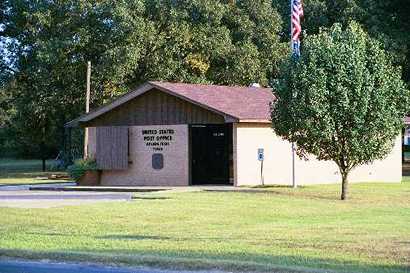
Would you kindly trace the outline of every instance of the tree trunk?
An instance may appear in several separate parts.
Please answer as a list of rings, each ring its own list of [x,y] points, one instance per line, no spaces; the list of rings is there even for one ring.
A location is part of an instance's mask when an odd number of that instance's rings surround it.
[[[342,185],[341,200],[347,200],[348,190],[348,173],[346,172],[342,172]]]

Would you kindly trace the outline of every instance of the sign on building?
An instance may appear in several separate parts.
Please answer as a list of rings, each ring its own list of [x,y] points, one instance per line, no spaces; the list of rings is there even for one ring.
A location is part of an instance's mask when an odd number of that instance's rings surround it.
[[[264,149],[263,148],[259,148],[258,151],[258,161],[263,161],[264,159]]]

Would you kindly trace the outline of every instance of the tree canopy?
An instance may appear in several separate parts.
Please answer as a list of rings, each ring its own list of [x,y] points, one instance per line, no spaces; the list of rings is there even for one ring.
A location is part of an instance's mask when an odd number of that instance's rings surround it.
[[[0,98],[0,121],[10,134],[9,140],[18,141],[17,146],[23,146],[29,155],[35,156],[41,143],[49,145],[51,154],[61,147],[63,124],[84,112],[86,62],[92,61],[92,107],[96,107],[147,80],[159,80],[236,85],[247,85],[256,82],[266,85],[279,76],[279,64],[289,53],[289,5],[288,1],[268,0],[219,1],[209,0],[98,0],[67,0],[53,1],[5,0],[0,2],[0,40],[4,42],[7,58],[0,58],[0,75],[2,83]],[[407,0],[384,1],[380,0],[304,0],[305,17],[302,24],[304,32],[309,35],[318,33],[321,27],[329,27],[335,23],[346,25],[354,19],[393,56],[393,63],[403,66],[403,79],[410,83],[410,33],[410,18],[406,12],[410,7]]]
[[[20,145],[28,145],[27,150],[35,151],[39,145],[57,148],[62,138],[64,123],[84,112],[84,102],[86,61],[92,61],[92,105],[99,105],[147,80],[163,80],[188,82],[248,85],[253,82],[268,84],[277,73],[279,60],[287,54],[287,44],[280,41],[281,17],[268,0],[251,1],[246,0],[234,5],[230,1],[174,0],[139,0],[121,1],[105,0],[101,1],[85,0],[47,1],[6,0],[1,3],[0,17],[3,23],[0,29],[0,36],[9,40],[7,47],[13,66],[7,67],[13,70],[11,80],[15,84],[7,86],[13,97],[16,112],[10,125],[14,134],[19,134]]]
[[[390,152],[403,126],[403,119],[408,109],[410,94],[401,78],[401,70],[392,65],[389,57],[381,48],[380,43],[370,38],[358,24],[350,23],[344,31],[338,23],[328,30],[322,30],[316,35],[309,35],[304,42],[304,51],[299,59],[292,58],[284,65],[276,91],[277,100],[272,109],[272,122],[275,132],[287,140],[296,143],[297,153],[302,157],[312,153],[320,160],[333,160],[339,168],[342,178],[342,199],[347,199],[347,178],[350,171],[360,165],[370,163],[377,159],[382,159]]]
[[[322,26],[328,28],[334,24],[338,23],[345,27],[352,21],[358,22],[371,37],[377,39],[385,50],[393,56],[393,63],[403,67],[403,79],[410,84],[410,31],[410,17],[408,12],[410,9],[410,1],[406,0],[389,0],[391,1],[380,0],[304,0],[304,18],[302,24],[303,33],[307,35],[317,34]],[[273,5],[278,7],[284,21],[283,27],[283,39],[288,41],[289,37],[290,18],[289,20],[290,9],[288,1],[273,0]]]

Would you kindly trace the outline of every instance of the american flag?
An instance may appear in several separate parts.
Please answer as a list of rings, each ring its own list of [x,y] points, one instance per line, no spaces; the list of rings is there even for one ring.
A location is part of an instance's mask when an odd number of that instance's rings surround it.
[[[300,44],[301,24],[301,19],[304,15],[303,10],[302,0],[291,0],[291,30],[292,50],[293,54],[297,56],[300,56]]]

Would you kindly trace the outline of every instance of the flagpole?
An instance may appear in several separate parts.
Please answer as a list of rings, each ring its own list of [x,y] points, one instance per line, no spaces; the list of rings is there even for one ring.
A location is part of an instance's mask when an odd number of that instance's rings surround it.
[[[293,55],[293,29],[292,14],[292,10],[293,0],[290,0],[290,44],[292,53]]]
[[[292,147],[291,145],[292,153],[292,186],[293,188],[297,188],[298,187],[296,181],[296,177],[295,160],[295,145],[292,141]]]
[[[291,147],[292,165],[292,188],[297,188],[296,176],[295,159],[295,144],[296,143],[292,142]],[[290,0],[290,43],[292,55],[295,54],[294,50],[293,31],[292,13],[293,11],[293,0]]]

